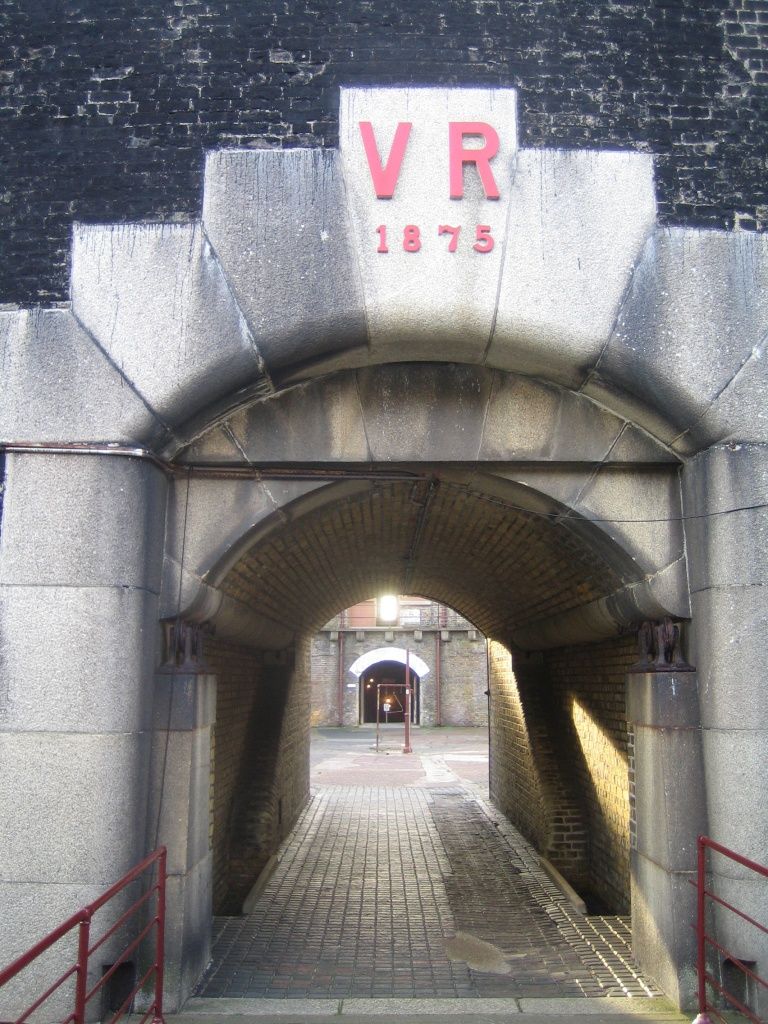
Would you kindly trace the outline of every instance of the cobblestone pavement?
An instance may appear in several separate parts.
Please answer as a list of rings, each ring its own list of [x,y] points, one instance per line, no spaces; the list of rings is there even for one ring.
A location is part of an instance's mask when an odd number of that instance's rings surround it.
[[[312,752],[313,797],[281,853],[280,862],[248,917],[216,919],[213,961],[197,993],[205,997],[366,998],[505,998],[655,995],[659,992],[632,964],[627,920],[617,917],[585,917],[575,911],[541,869],[532,848],[486,801],[487,747],[482,730],[437,730],[415,734],[413,755],[400,754],[398,736],[388,733],[379,754],[372,750],[370,730],[327,731],[319,736]],[[449,957],[445,942],[457,933],[498,947],[497,960],[474,964]]]

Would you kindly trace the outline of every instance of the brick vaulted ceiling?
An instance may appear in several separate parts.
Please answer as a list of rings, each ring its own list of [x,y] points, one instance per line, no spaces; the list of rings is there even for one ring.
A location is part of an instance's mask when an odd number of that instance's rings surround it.
[[[273,530],[239,559],[222,583],[222,589],[255,610],[294,629],[316,629],[343,608],[381,592],[418,593],[452,606],[489,636],[508,640],[514,628],[578,607],[616,590],[624,581],[598,552],[563,524],[506,505],[446,481],[372,483],[366,492],[346,497]]]

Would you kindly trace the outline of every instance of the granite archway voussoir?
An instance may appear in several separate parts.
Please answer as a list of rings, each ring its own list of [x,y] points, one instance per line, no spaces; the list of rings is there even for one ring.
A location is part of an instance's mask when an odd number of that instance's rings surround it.
[[[281,513],[283,508],[321,488],[321,482],[295,480],[262,482],[247,479],[215,480],[200,478],[178,478],[171,485],[164,568],[161,595],[161,619],[174,617],[200,601],[196,592],[202,583],[215,587],[238,557],[248,537],[272,516]]]
[[[651,607],[664,606],[669,614],[686,617],[690,612],[682,530],[679,485],[676,467],[656,464],[648,466],[603,464],[597,467],[581,466],[518,466],[494,467],[492,478],[518,489],[516,501],[522,504],[529,503],[533,511],[546,513],[575,536],[599,550],[629,586],[644,581],[649,597],[641,602]],[[636,595],[630,599],[629,606],[636,604]],[[631,621],[638,621],[638,615],[631,615]],[[622,612],[622,622],[629,613]]]
[[[635,266],[654,227],[656,214],[652,159],[642,154],[587,151],[520,150],[514,176],[504,259],[494,329],[486,360],[491,366],[549,379],[570,387],[581,386],[608,340]]]
[[[421,462],[471,461],[476,459],[482,443],[485,414],[490,397],[493,378],[483,367],[469,365],[397,363],[357,371],[357,383],[372,460],[386,462]]]
[[[586,397],[553,384],[472,365],[400,363],[343,371],[296,385],[237,410],[225,422],[226,431],[214,426],[179,454],[179,463],[222,463],[298,461],[366,462],[373,461],[455,462],[465,460],[485,462],[530,461],[678,464],[678,457],[647,434]]]
[[[270,371],[274,371],[367,344],[367,330],[356,252],[352,238],[339,154],[334,150],[298,149],[287,151],[220,151],[207,154],[202,223]]]
[[[339,142],[350,213],[364,293],[372,362],[427,361],[481,362],[492,331],[517,145],[516,91],[512,89],[420,87],[406,88],[362,88],[341,89]],[[493,122],[501,128],[493,170],[500,194],[498,199],[488,198],[476,175],[466,176],[462,201],[450,198],[448,122]],[[374,123],[379,154],[389,154],[398,122],[412,125],[394,195],[377,201],[361,136],[360,122]],[[482,253],[474,249],[478,225],[486,225],[495,241],[492,249]],[[454,252],[449,250],[449,234],[438,234],[441,225],[452,225],[460,231]],[[411,250],[405,232],[409,224],[416,232]]]
[[[768,236],[673,228],[657,230],[648,242],[617,323],[594,374],[583,391],[634,420],[685,456],[724,439],[760,441],[768,438],[768,371],[765,364],[766,324],[768,317]]]
[[[237,410],[225,421],[226,433],[216,428],[207,432],[178,455],[180,463],[228,462],[239,463],[245,458],[254,463],[302,461],[367,462],[371,457],[355,371],[351,370],[303,382]]]
[[[175,225],[138,225],[76,226],[73,239],[72,304],[74,314],[169,430],[179,427],[219,402],[230,402],[233,394],[271,389],[259,351],[199,224]]]

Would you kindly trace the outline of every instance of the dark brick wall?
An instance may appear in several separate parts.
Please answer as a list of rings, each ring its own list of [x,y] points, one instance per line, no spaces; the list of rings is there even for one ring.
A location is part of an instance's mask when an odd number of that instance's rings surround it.
[[[592,909],[626,913],[629,907],[630,808],[628,738],[625,703],[627,670],[637,656],[634,638],[623,638],[603,643],[561,648],[540,654],[515,656],[514,671],[509,654],[499,645],[493,645],[491,734],[492,740],[491,795],[499,807],[584,896]]]
[[[206,642],[206,658],[217,678],[216,720],[212,738],[211,832],[213,855],[213,891],[214,907],[220,907],[226,898],[229,886],[230,823],[239,780],[246,762],[247,744],[258,697],[261,675],[261,659],[258,652],[211,638]]]
[[[309,795],[308,645],[298,644],[296,655],[283,664],[275,664],[259,652],[210,637],[206,644],[206,657],[217,678],[217,706],[212,755],[212,791],[211,816],[213,859],[213,897],[215,913],[239,913],[246,896],[262,868],[291,829]]]
[[[767,218],[766,163],[768,140],[766,41],[768,0],[411,0],[406,4],[389,0],[43,0],[0,0],[2,53],[0,123],[3,134],[0,191],[0,300],[30,304],[66,299],[69,226],[72,220],[105,221],[191,217],[199,214],[203,150],[220,146],[334,146],[337,142],[338,86],[356,83],[514,85],[521,90],[521,142],[527,146],[633,148],[655,153],[661,220],[715,226],[761,227]]]

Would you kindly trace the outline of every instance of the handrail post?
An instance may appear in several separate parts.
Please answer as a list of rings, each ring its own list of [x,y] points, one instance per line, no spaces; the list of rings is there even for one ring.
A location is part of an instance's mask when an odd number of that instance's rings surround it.
[[[87,984],[90,940],[90,927],[92,915],[90,908],[86,908],[83,912],[83,918],[79,924],[77,969],[76,980],[74,1016],[74,1024],[85,1024],[85,1016]]]
[[[406,647],[405,678],[405,700],[404,723],[404,740],[403,753],[412,753],[412,749],[410,736],[411,722],[411,682],[410,659],[410,650]]]
[[[158,863],[158,893],[156,945],[156,959],[155,1010],[152,1024],[164,1024],[163,1009],[163,1001],[165,946],[164,938],[165,932],[167,849],[162,846]]]
[[[692,1024],[712,1024],[707,1012],[706,997],[706,982],[705,959],[706,952],[705,937],[705,927],[706,849],[703,836],[699,836],[697,840],[697,955],[698,1007],[699,1013]]]
[[[705,937],[705,919],[706,849],[703,836],[699,836],[697,842],[697,948],[698,984],[698,1007],[700,1015],[706,1013],[706,981],[705,958],[706,954]]]

